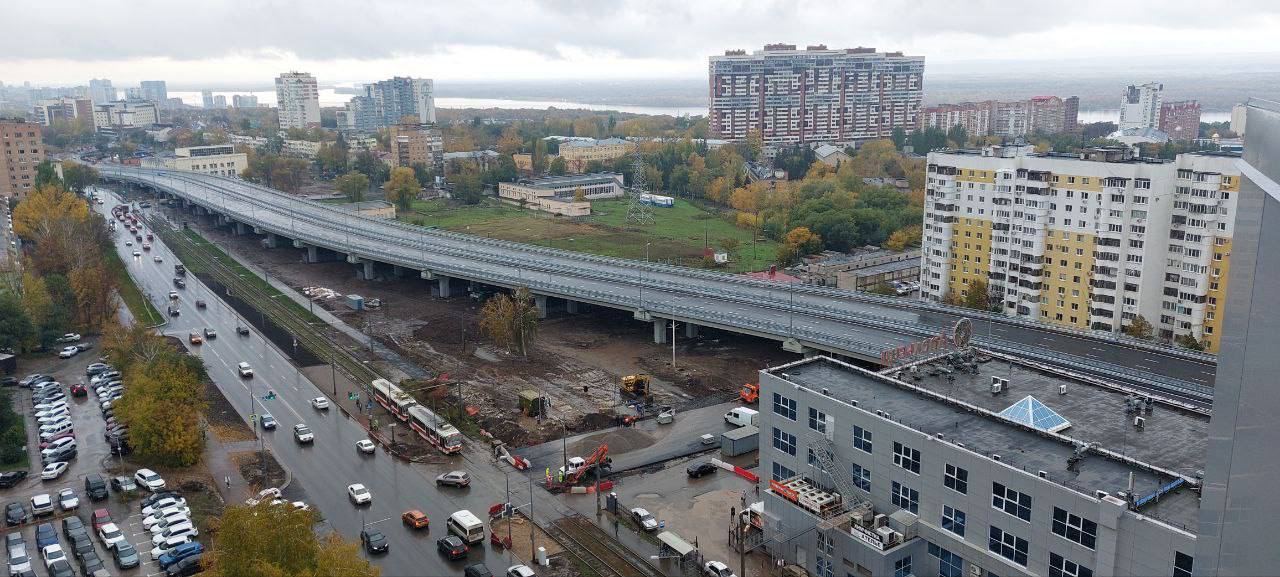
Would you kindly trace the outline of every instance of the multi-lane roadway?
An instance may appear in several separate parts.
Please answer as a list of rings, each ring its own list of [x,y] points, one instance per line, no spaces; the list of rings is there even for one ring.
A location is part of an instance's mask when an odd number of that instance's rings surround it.
[[[670,319],[777,339],[796,346],[871,360],[887,350],[948,330],[964,313],[938,305],[807,286],[772,283],[706,271],[582,254],[415,227],[396,222],[366,218],[329,206],[303,200],[244,181],[201,174],[101,165],[103,177],[140,184],[165,192],[252,229],[343,254],[354,263],[372,262],[394,265],[429,276],[458,278],[498,285],[529,287],[536,294],[637,311],[637,318]],[[1216,365],[1210,356],[1156,347],[1110,336],[1064,330],[1030,322],[980,314],[974,317],[974,341],[985,347],[1136,387],[1166,389],[1188,399],[1209,400]]]
[[[358,453],[354,443],[367,437],[362,427],[335,408],[324,412],[312,408],[308,400],[325,394],[293,366],[288,357],[254,330],[247,336],[237,336],[238,318],[233,310],[195,276],[187,274],[185,290],[173,288],[173,265],[179,261],[157,236],[149,251],[126,245],[127,229],[116,232],[117,247],[132,276],[161,312],[167,310],[169,290],[177,290],[180,315],[170,319],[163,332],[186,341],[190,332],[214,329],[218,337],[188,348],[203,359],[211,378],[247,423],[251,414],[271,413],[280,424],[275,431],[257,431],[278,462],[291,472],[293,481],[285,496],[293,500],[303,500],[319,510],[328,526],[353,541],[366,523],[387,535],[391,552],[371,558],[388,575],[462,575],[464,565],[481,561],[497,575],[519,561],[507,554],[490,549],[487,543],[474,546],[466,561],[448,562],[436,553],[435,540],[445,534],[445,521],[452,512],[467,508],[483,518],[490,505],[504,501],[504,472],[492,465],[483,452],[469,453],[434,464],[404,464],[380,450],[374,456]],[[456,469],[472,471],[473,485],[466,489],[436,489],[434,475]],[[412,508],[427,512],[431,523],[428,531],[412,531],[401,525],[400,514]],[[352,483],[364,483],[374,496],[371,506],[355,507],[346,499],[345,488]],[[316,435],[313,445],[298,445],[291,434],[296,423],[306,423]],[[249,362],[255,373],[251,379],[240,379],[235,366],[241,362]],[[106,193],[106,204],[99,206],[108,216],[117,199]],[[526,488],[515,482],[516,493],[527,495],[519,503],[528,501]],[[204,299],[208,306],[203,310],[196,307],[195,300]],[[263,400],[269,390],[277,394],[273,400]]]

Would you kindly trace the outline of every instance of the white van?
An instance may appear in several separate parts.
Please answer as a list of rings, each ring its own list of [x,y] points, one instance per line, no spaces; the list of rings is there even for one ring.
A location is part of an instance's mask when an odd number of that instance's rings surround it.
[[[452,514],[447,521],[447,526],[448,532],[455,534],[468,544],[472,544],[480,542],[484,539],[484,526],[480,519],[468,510],[461,510]]]
[[[39,437],[42,442],[47,441],[61,434],[74,429],[71,420],[65,420],[56,425],[41,427]]]
[[[727,412],[724,416],[726,422],[736,426],[758,426],[758,411],[745,407],[740,407]]]

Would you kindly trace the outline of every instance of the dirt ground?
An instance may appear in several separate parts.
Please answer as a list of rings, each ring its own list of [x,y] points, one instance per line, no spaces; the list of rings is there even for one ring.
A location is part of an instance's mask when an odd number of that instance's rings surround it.
[[[508,525],[510,525],[511,550],[518,559],[529,560],[535,559],[531,548],[530,533],[533,532],[534,544],[538,547],[546,548],[548,557],[558,555],[564,551],[560,544],[533,523],[529,522],[523,514],[517,513],[514,517],[507,519],[497,519],[491,523],[491,530],[504,540],[508,537]],[[526,563],[532,565],[531,560]]]
[[[206,403],[205,418],[209,429],[221,443],[228,443],[251,440],[255,438],[252,431],[240,417],[230,403],[213,382],[209,381],[205,383],[204,399]]]
[[[280,487],[286,482],[286,473],[269,453],[266,454],[265,467],[259,451],[242,451],[230,454],[231,461],[235,463],[248,484],[256,490],[271,487]]]
[[[401,279],[392,278],[391,269],[379,270],[382,280],[366,281],[355,278],[356,267],[342,262],[302,263],[302,251],[289,248],[262,250],[258,235],[235,236],[203,226],[201,233],[300,291],[305,287],[324,287],[337,295],[315,303],[437,376],[445,373],[451,386],[436,390],[424,403],[454,404],[460,397],[484,430],[514,447],[536,444],[560,436],[562,427],[572,432],[585,432],[613,425],[619,415],[636,414],[618,393],[618,382],[622,375],[644,372],[653,376],[654,403],[688,407],[719,403],[734,397],[744,382],[756,382],[761,368],[796,358],[775,342],[702,328],[700,336],[687,340],[680,331],[676,340],[676,368],[671,368],[671,345],[653,345],[651,325],[632,320],[630,312],[584,306],[579,314],[566,313],[563,302],[551,299],[548,318],[539,324],[536,343],[527,359],[493,347],[479,330],[478,317],[481,301],[467,297],[459,282],[454,291],[463,295],[444,300],[432,295],[432,284],[411,274]],[[543,392],[552,402],[550,417],[540,422],[518,412],[518,394],[525,389]],[[343,304],[341,296],[352,293],[383,300],[378,310],[352,311]]]

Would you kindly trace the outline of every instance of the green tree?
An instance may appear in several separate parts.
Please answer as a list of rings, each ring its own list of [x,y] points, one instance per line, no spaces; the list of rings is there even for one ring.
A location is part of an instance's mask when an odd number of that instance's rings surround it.
[[[426,188],[434,187],[436,173],[431,167],[424,163],[419,162],[411,165],[412,170],[421,187]]]
[[[531,162],[531,166],[533,173],[538,174],[544,171],[546,163],[546,141],[541,138],[535,138],[534,144],[532,148]]]
[[[34,188],[38,189],[46,185],[52,184],[57,185],[60,189],[62,186],[62,181],[58,176],[53,162],[49,160],[43,160],[37,166],[37,173],[33,184]]]
[[[388,198],[401,210],[409,210],[417,196],[421,187],[412,169],[407,167],[398,167],[391,172],[390,178],[384,187]]]
[[[1144,340],[1151,340],[1154,336],[1154,326],[1141,315],[1137,315],[1130,321],[1129,325],[1123,327],[1122,332],[1127,335],[1136,338]]]
[[[380,569],[361,556],[356,543],[345,540],[332,532],[320,537],[313,529],[316,519],[314,512],[265,502],[253,507],[239,505],[228,507],[217,521],[217,536],[206,555],[208,562],[205,574],[214,577],[379,577]]]
[[[976,310],[990,310],[988,283],[984,280],[979,278],[972,280],[964,291],[961,300],[961,306]]]
[[[551,162],[548,169],[549,173],[557,176],[564,175],[567,170],[567,164],[563,157],[557,156]]]
[[[1177,335],[1175,339],[1176,344],[1184,348],[1196,351],[1204,351],[1206,347],[1205,343],[1195,338],[1194,335],[1188,334]]]
[[[887,283],[882,282],[876,285],[867,291],[873,294],[876,294],[890,296],[897,296],[897,291]]]
[[[900,125],[893,128],[890,137],[897,149],[901,150],[907,143],[907,136],[904,130]]]
[[[0,349],[25,350],[35,343],[36,332],[27,308],[17,294],[7,292],[0,292]]]
[[[353,169],[365,175],[374,186],[378,186],[385,182],[389,177],[389,167],[370,151],[366,150],[358,154],[353,165]]]
[[[453,198],[467,204],[472,205],[477,204],[483,199],[484,184],[479,174],[473,171],[466,171],[456,176],[454,184]]]
[[[350,202],[361,202],[369,188],[369,178],[364,174],[356,171],[352,171],[334,180],[338,190],[347,197]]]
[[[68,189],[77,193],[82,193],[89,187],[95,185],[99,182],[99,176],[97,171],[91,166],[81,164],[71,161],[63,161],[63,174],[65,183]]]

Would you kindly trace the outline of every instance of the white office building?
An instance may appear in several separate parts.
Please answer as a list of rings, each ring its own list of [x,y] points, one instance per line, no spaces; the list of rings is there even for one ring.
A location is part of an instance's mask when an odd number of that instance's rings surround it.
[[[1127,87],[1121,102],[1120,109],[1119,130],[1148,128],[1159,129],[1163,84],[1153,82],[1140,85],[1131,85]]]

